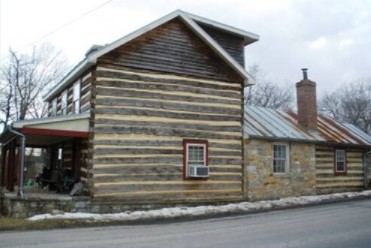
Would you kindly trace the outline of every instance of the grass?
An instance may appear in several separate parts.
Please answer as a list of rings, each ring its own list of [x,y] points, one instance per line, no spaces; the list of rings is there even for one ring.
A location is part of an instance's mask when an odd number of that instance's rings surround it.
[[[104,220],[82,219],[51,219],[34,221],[30,221],[26,219],[4,217],[0,215],[0,231],[17,231],[40,230],[44,230],[66,228],[94,227],[110,226],[114,225],[137,224],[150,223],[151,221],[146,222],[141,220],[126,221],[120,220]]]
[[[102,222],[98,222],[87,219],[65,220],[50,220],[30,221],[26,219],[22,219],[5,217],[0,216],[0,231],[13,231],[36,230],[43,230],[61,228],[84,227],[101,226],[107,223]]]

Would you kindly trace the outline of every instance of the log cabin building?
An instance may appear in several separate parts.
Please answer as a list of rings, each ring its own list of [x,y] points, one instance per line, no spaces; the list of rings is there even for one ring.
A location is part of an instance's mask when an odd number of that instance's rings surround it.
[[[331,176],[331,160],[333,145],[332,141],[314,144],[303,139],[304,146],[298,146],[297,155],[307,152],[303,166],[295,170],[295,180],[291,180],[291,176],[280,177],[284,182],[278,182],[272,172],[270,152],[272,137],[250,133],[256,120],[250,111],[255,110],[263,114],[268,110],[255,107],[244,108],[243,94],[244,88],[253,85],[254,81],[244,68],[244,47],[259,40],[257,35],[178,10],[110,44],[103,46],[94,45],[88,51],[85,58],[67,74],[65,78],[44,97],[48,105],[48,118],[16,122],[6,129],[0,137],[2,148],[1,185],[4,192],[4,204],[8,215],[23,217],[56,209],[66,211],[117,212],[130,209],[159,207],[168,205],[214,203],[277,198],[290,195],[304,195],[328,192],[329,187],[315,187],[329,184],[335,187],[339,177]],[[54,190],[67,193],[71,190],[64,184],[71,178],[84,183],[83,196],[49,199],[44,205],[39,197],[24,196],[23,181],[25,147],[37,147],[46,152],[45,163],[48,173],[43,182],[54,185]],[[351,149],[346,148],[348,163],[347,178],[340,182],[353,182],[348,178],[355,178],[356,189],[360,189],[361,174],[359,157],[371,143],[368,139],[367,143],[351,144]],[[277,185],[291,189],[284,193],[276,189]],[[267,159],[259,167],[254,160]],[[20,198],[8,194],[18,190]],[[322,163],[316,168],[314,157]],[[279,173],[284,170],[282,166],[277,169]],[[291,142],[284,137],[282,142]],[[301,185],[299,179],[306,182]],[[302,189],[296,190],[299,184]]]
[[[126,206],[180,204],[239,201],[243,199],[243,97],[243,88],[253,84],[253,80],[244,68],[244,47],[258,40],[257,35],[178,10],[106,46],[94,46],[86,53],[86,57],[54,88],[44,97],[48,105],[48,118],[16,122],[1,135],[2,149],[2,185],[11,192],[19,183],[19,172],[24,165],[13,163],[17,151],[21,151],[21,140],[25,136],[25,146],[46,148],[49,156],[48,168],[52,172],[68,169],[72,176],[85,183],[85,193],[95,205],[111,203],[111,205]]]

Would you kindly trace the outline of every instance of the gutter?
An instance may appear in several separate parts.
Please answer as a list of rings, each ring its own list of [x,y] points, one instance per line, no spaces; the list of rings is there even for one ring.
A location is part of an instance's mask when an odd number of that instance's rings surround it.
[[[14,130],[13,130],[11,126],[9,126],[9,131],[14,134],[21,137],[21,144],[20,149],[21,147],[20,154],[20,172],[19,170],[20,178],[19,183],[18,196],[22,199],[24,199],[24,185],[23,187],[24,181],[24,169],[25,147],[26,139],[25,135]]]
[[[367,165],[367,161],[366,159],[368,155],[371,155],[371,150],[368,150],[370,151],[364,153],[363,158],[363,165],[364,181],[364,188],[366,189],[368,188],[367,179],[367,172],[368,174],[367,168],[368,170]]]

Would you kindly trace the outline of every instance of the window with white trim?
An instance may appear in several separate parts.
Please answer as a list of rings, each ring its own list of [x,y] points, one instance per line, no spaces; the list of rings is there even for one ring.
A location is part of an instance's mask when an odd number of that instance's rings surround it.
[[[342,149],[336,149],[335,152],[335,172],[338,173],[346,173],[347,168],[346,167],[346,151]]]
[[[201,140],[184,140],[183,144],[184,148],[184,178],[197,177],[208,177],[208,145],[207,141]],[[197,169],[199,174],[193,170]],[[205,167],[204,169],[201,167]]]
[[[52,116],[56,116],[57,114],[57,98],[54,98],[52,101],[52,110],[51,114]]]
[[[273,172],[279,174],[283,174],[288,172],[289,166],[289,148],[288,144],[276,143],[278,144],[273,144]]]
[[[80,81],[78,81],[74,83],[73,90],[73,113],[77,114],[80,113],[80,97],[81,91],[80,93],[81,87]]]
[[[67,106],[68,94],[66,89],[64,92],[63,90],[61,102],[62,115],[67,115]]]

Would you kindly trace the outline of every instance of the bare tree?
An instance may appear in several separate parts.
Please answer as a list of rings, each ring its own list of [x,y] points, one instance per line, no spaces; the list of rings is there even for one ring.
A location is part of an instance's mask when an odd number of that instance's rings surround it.
[[[322,113],[326,114],[335,119],[341,122],[345,122],[350,123],[371,134],[371,79],[366,80],[359,80],[352,83],[348,85],[344,85],[337,90],[332,93],[327,93],[323,96],[319,102],[319,108]]]
[[[245,105],[251,105],[260,106],[269,108],[287,110],[291,109],[294,101],[293,87],[287,84],[283,85],[279,85],[266,78],[264,73],[261,69],[259,65],[254,64],[249,68],[249,72],[255,79],[255,85],[245,88]]]
[[[61,54],[61,52],[56,52],[52,46],[45,44],[39,47],[34,47],[30,54],[20,54],[10,49],[8,59],[5,63],[2,63],[1,67],[0,90],[1,88],[0,101],[0,124],[7,125],[12,121],[23,120],[27,118],[40,118],[45,112],[45,107],[42,107],[42,94],[46,93],[65,73],[68,67],[66,59]]]

